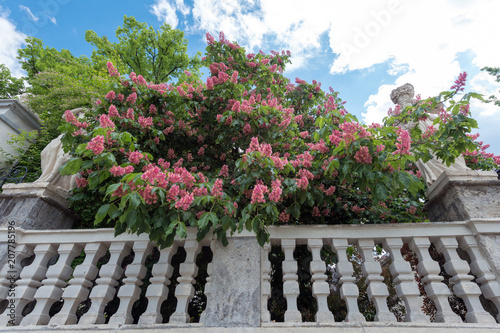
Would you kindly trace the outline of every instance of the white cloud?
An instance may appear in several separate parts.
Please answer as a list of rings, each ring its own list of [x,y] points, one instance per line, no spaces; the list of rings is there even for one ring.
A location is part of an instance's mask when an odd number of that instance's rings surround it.
[[[22,5],[19,5],[20,10],[25,11],[27,14],[30,20],[31,20],[35,22],[39,20],[39,17],[36,16],[32,13],[30,8]]]
[[[16,58],[17,54],[17,49],[21,47],[24,43],[24,41],[27,36],[21,32],[17,30],[16,26],[8,19],[9,12],[5,10],[0,6],[0,30],[2,33],[2,38],[0,38],[0,62],[6,65],[11,71],[13,76],[20,77],[24,74]]]
[[[179,22],[174,5],[167,0],[156,0],[155,3],[151,7],[150,12],[156,16],[159,20],[169,24],[172,28],[176,28]]]
[[[57,25],[57,22],[55,17],[52,17],[45,12],[44,13],[51,22],[55,25]]]
[[[291,51],[293,65],[289,69],[301,67],[305,65],[308,59],[321,49],[320,36],[329,30],[331,22],[330,16],[334,8],[333,3],[327,0],[312,1],[290,0],[263,0],[259,1],[249,0],[237,1],[199,0],[194,2],[193,15],[197,29],[215,34],[223,30],[228,39],[237,41],[248,49],[254,52],[260,49],[267,49],[270,45],[279,49],[287,49]]]
[[[184,2],[184,0],[173,0],[175,1],[167,0],[155,0],[155,3],[151,7],[150,12],[156,16],[159,21],[162,21],[168,24],[173,28],[176,28],[179,23],[179,19],[177,13],[177,11],[181,13],[185,18],[190,13],[191,9]]]

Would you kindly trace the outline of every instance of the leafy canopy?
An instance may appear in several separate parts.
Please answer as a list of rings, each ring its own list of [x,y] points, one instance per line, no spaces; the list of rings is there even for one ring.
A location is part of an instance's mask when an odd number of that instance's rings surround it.
[[[187,41],[184,37],[184,33],[177,29],[173,29],[167,24],[163,23],[158,31],[146,23],[139,22],[133,17],[124,16],[124,22],[122,27],[118,27],[116,31],[117,43],[111,43],[106,36],[100,37],[91,29],[86,32],[85,40],[96,48],[93,52],[91,57],[95,65],[102,69],[110,60],[120,72],[134,72],[138,75],[142,75],[147,80],[155,83],[168,82],[174,79],[180,79],[184,82],[187,78],[183,70],[187,70],[197,77],[201,63],[199,51],[192,59],[187,54]]]
[[[10,99],[24,92],[25,89],[23,79],[14,77],[11,74],[11,72],[8,67],[3,64],[0,64],[0,99]]]

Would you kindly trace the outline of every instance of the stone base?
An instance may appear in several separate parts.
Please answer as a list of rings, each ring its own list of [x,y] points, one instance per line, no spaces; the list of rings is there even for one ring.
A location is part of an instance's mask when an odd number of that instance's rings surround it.
[[[474,171],[470,170],[457,172],[445,171],[438,178],[428,189],[426,194],[429,200],[425,205],[424,209],[430,221],[434,222],[437,221],[445,222],[452,221],[464,221],[476,218],[495,218],[500,217],[500,181],[496,172]]]
[[[260,272],[261,248],[254,237],[250,238],[236,238],[229,238],[229,243],[226,248],[218,241],[213,243],[212,278],[211,283],[210,300],[207,304],[205,325],[209,327],[260,327],[261,312],[260,307],[261,301],[260,296],[261,288],[260,283],[261,279]]]
[[[10,221],[15,221],[16,228],[44,230],[42,229],[67,229],[71,228],[72,224],[80,218],[77,214],[67,208],[70,204],[67,200],[69,193],[59,188],[55,188],[47,183],[40,183],[5,184],[3,187],[3,193],[0,194],[0,227],[6,227]]]

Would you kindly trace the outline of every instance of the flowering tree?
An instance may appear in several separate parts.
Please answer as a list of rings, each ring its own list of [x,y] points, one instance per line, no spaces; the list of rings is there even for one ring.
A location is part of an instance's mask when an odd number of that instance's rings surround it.
[[[430,151],[437,151],[437,155],[447,163],[466,150],[476,148],[471,138],[466,135],[476,124],[463,109],[474,95],[468,94],[459,102],[452,101],[460,89],[444,93],[438,98],[421,101],[388,117],[384,126],[376,124],[365,126],[344,109],[342,102],[335,91],[324,92],[316,81],[309,83],[299,79],[291,83],[282,73],[290,58],[290,53],[248,54],[238,44],[227,41],[222,33],[218,42],[207,33],[208,44],[206,56],[203,60],[211,73],[205,83],[153,84],[132,72],[126,80],[110,62],[107,68],[115,83],[103,99],[97,101],[96,111],[85,120],[75,118],[70,112],[66,113],[65,144],[74,157],[62,170],[63,174],[79,174],[76,196],[94,195],[104,200],[99,203],[95,222],[112,221],[117,234],[125,232],[146,233],[161,246],[170,245],[175,235],[186,236],[186,226],[196,226],[201,239],[211,229],[225,244],[227,232],[254,231],[260,244],[268,240],[266,226],[274,224],[365,223],[411,222],[425,219],[421,211],[421,200],[425,186],[411,163],[421,158],[425,161],[431,158]],[[408,131],[397,125],[426,117],[443,97],[449,106],[435,122],[439,129],[432,133],[418,133],[418,128]]]

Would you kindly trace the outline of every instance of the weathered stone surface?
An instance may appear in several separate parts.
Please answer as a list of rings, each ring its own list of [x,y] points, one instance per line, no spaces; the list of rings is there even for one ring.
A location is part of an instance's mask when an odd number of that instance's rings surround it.
[[[427,190],[427,196],[429,199],[425,206],[425,210],[430,221],[463,221],[476,218],[491,218],[500,217],[500,183],[495,172],[479,172],[470,170],[459,172],[445,171],[441,175]]]
[[[9,221],[16,221],[16,228],[44,230],[42,229],[66,229],[71,228],[73,222],[80,218],[79,216],[67,208],[68,204],[67,199],[67,193],[49,185],[43,186],[28,183],[24,184],[8,184],[4,185],[4,190],[0,197],[0,227],[6,227]]]
[[[213,249],[213,259],[211,300],[207,303],[206,314],[207,321],[205,325],[211,327],[256,327],[260,326],[260,293],[261,249],[255,238],[231,238],[227,247],[222,246],[221,242],[215,242]]]
[[[500,235],[478,235],[477,238],[478,244],[481,252],[489,264],[498,281],[500,278]]]

